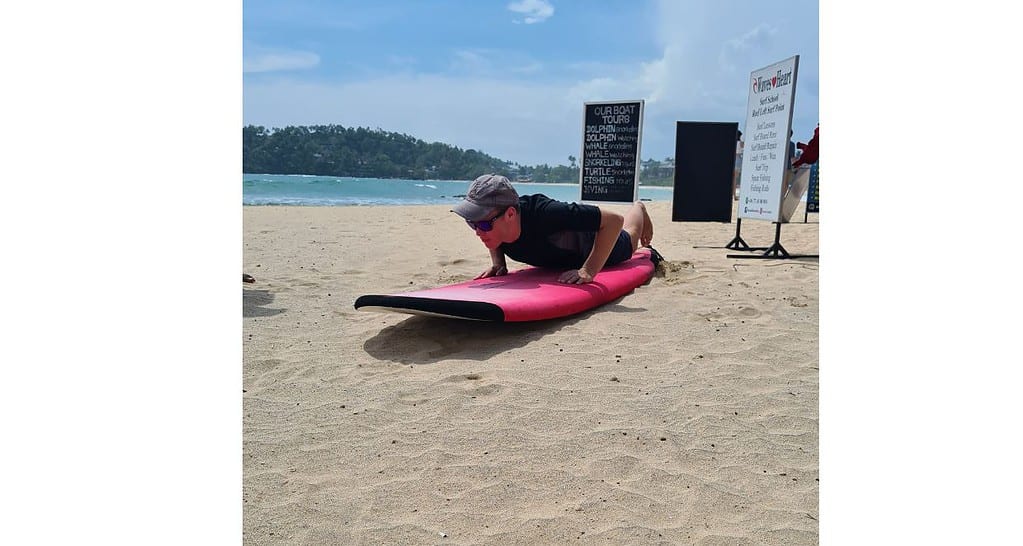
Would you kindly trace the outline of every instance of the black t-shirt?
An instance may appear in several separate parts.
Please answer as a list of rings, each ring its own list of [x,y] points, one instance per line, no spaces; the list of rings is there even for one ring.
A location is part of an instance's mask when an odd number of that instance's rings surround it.
[[[521,222],[521,235],[515,242],[502,244],[500,248],[505,255],[517,261],[535,266],[570,269],[582,267],[591,250],[594,233],[600,229],[601,213],[597,206],[564,202],[551,199],[542,194],[519,196],[519,211]]]

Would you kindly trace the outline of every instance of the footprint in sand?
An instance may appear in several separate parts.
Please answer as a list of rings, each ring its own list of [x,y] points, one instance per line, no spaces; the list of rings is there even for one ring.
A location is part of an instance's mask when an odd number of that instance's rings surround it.
[[[443,381],[452,383],[466,381],[473,381],[482,379],[482,375],[474,373],[468,374],[463,374],[446,377]]]
[[[467,261],[461,258],[458,258],[453,260],[447,261],[442,260],[437,262],[438,265],[442,267],[461,264]]]
[[[501,392],[502,388],[500,385],[492,385],[483,385],[466,391],[466,393],[473,397],[482,397],[495,395]]]
[[[762,312],[754,307],[746,305],[741,305],[736,309],[728,309],[721,311],[714,311],[706,313],[697,313],[696,315],[700,320],[713,321],[727,320],[736,318],[749,319],[753,319],[763,316]]]
[[[746,318],[756,318],[761,316],[763,314],[759,310],[753,307],[743,306],[739,308],[737,315]]]
[[[722,319],[727,317],[727,315],[717,312],[712,312],[708,313],[697,313],[696,315],[701,319],[709,321],[713,321]]]
[[[483,379],[483,374],[473,373],[449,376],[442,381],[449,383],[465,383],[470,387],[464,393],[474,398],[496,395],[500,393],[504,388],[500,385],[475,383]]]
[[[429,402],[432,400],[429,398],[425,398],[421,396],[416,396],[417,392],[412,394],[406,394],[398,396],[398,402],[402,404],[414,406],[421,405]]]

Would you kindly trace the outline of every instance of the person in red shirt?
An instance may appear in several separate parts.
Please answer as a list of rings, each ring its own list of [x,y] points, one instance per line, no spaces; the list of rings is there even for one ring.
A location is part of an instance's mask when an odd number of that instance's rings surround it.
[[[807,165],[812,164],[817,162],[819,153],[818,146],[819,125],[815,128],[813,136],[807,144],[800,142],[796,146],[802,151],[802,155],[792,163],[792,168],[795,168],[805,164]]]

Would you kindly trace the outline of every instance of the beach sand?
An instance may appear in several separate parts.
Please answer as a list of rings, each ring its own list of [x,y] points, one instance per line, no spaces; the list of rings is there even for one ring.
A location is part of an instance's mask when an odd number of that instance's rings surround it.
[[[650,283],[603,307],[564,319],[533,323],[499,324],[354,310],[358,295],[392,293],[468,280],[489,265],[489,253],[448,206],[372,207],[244,207],[243,265],[256,282],[243,284],[243,537],[246,544],[545,544],[573,542],[623,544],[814,544],[818,542],[818,260],[729,259],[723,246],[736,235],[733,223],[671,223],[671,202],[647,203],[655,225],[653,245],[667,260]],[[790,254],[818,254],[817,214],[804,225],[802,204],[782,230],[781,243]],[[745,220],[741,237],[752,246],[769,246],[775,238],[771,222]]]

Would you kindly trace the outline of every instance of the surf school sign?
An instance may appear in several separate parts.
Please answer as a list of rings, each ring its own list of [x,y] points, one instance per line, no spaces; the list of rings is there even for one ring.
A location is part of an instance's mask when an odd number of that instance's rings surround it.
[[[781,205],[787,183],[786,177],[789,170],[787,147],[789,143],[799,55],[790,58],[752,72],[750,76],[748,105],[745,126],[746,141],[741,173],[738,217],[781,222]]]
[[[580,172],[580,201],[587,202],[630,204],[637,200],[640,150],[644,104],[643,100],[623,102],[584,102],[583,133]]]

